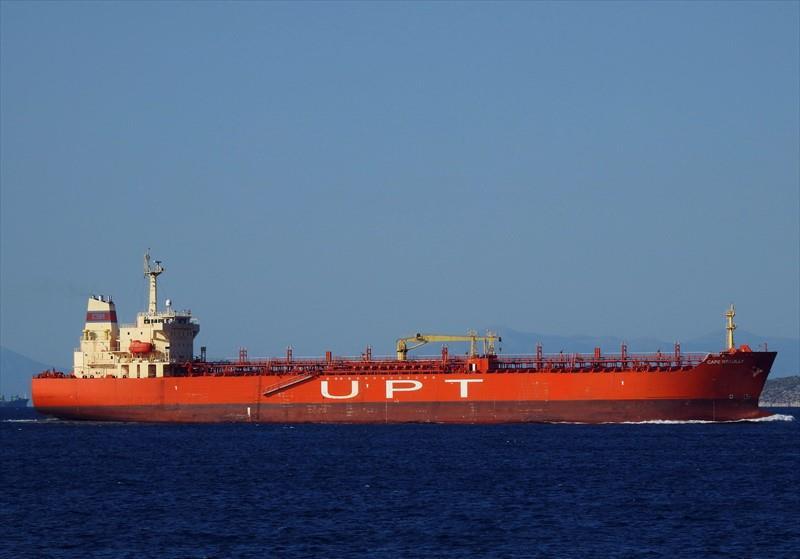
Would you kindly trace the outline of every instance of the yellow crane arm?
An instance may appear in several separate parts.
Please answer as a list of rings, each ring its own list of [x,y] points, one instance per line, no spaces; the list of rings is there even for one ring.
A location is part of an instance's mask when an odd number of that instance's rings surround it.
[[[428,343],[445,342],[470,342],[470,356],[475,356],[477,352],[476,345],[479,341],[484,343],[484,351],[488,354],[494,354],[495,350],[495,343],[503,340],[498,336],[491,332],[487,332],[486,336],[478,336],[477,332],[471,331],[466,335],[455,335],[418,333],[412,336],[397,339],[396,348],[397,359],[402,361],[406,360],[408,351],[415,349]]]

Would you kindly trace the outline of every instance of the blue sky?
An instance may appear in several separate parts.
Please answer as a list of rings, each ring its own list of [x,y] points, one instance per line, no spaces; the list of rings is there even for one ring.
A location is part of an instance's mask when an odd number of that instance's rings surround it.
[[[355,351],[368,343],[388,354],[396,337],[419,331],[461,332],[490,325],[550,333],[687,339],[721,328],[723,308],[735,301],[741,327],[767,336],[800,337],[800,19],[797,2],[717,3],[134,3],[2,2],[0,44],[0,328],[1,345],[47,362],[69,363],[89,293],[113,293],[123,322],[145,307],[146,289],[140,259],[147,246],[167,265],[161,292],[201,319],[200,343],[214,356],[230,356],[243,344],[255,355],[280,353],[290,343],[300,355]]]

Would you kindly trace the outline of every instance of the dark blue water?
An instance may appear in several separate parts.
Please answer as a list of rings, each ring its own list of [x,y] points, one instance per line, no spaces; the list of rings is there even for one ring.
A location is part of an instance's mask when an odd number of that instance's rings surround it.
[[[723,424],[552,425],[452,426],[440,425],[348,426],[99,424],[35,420],[1,422],[0,557],[194,558],[260,557],[799,557],[800,547],[800,420]]]

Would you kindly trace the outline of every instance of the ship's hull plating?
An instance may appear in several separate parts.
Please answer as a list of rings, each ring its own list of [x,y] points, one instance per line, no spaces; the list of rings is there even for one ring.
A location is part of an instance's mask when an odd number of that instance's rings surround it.
[[[687,420],[730,421],[762,417],[769,414],[752,403],[724,400],[637,400],[623,401],[606,400],[600,401],[544,402],[481,402],[468,404],[448,402],[382,403],[352,404],[292,404],[251,406],[246,403],[236,404],[139,406],[105,406],[73,408],[38,408],[39,412],[67,419],[82,420],[191,423],[246,422],[263,423],[468,423],[565,422],[587,423],[634,422],[661,420]]]
[[[564,372],[424,373],[396,375],[365,372],[349,375],[320,374],[306,381],[291,375],[223,377],[204,376],[139,379],[118,379],[37,378],[33,380],[33,403],[40,412],[67,419],[168,422],[381,423],[422,422],[447,423],[565,422],[591,423],[664,420],[693,420],[726,421],[756,418],[767,414],[758,407],[758,399],[774,358],[774,351],[715,355],[694,368],[675,371]]]

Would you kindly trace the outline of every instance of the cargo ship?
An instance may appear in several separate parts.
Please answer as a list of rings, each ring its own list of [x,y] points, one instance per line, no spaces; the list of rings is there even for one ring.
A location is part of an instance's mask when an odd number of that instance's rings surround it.
[[[194,356],[194,341],[200,325],[190,311],[176,311],[168,298],[161,310],[158,305],[158,276],[166,270],[160,261],[152,262],[147,252],[143,270],[149,284],[148,309],[138,313],[135,324],[119,325],[112,297],[97,294],[88,298],[86,318],[72,372],[45,371],[32,379],[32,401],[38,412],[70,420],[162,422],[383,423],[420,422],[453,423],[565,422],[593,423],[668,420],[732,421],[769,415],[757,403],[777,353],[734,344],[734,306],[726,311],[726,349],[715,353],[684,353],[677,343],[670,352],[631,353],[624,343],[618,353],[606,354],[596,347],[592,354],[546,354],[538,343],[531,355],[501,356],[496,349],[501,339],[496,333],[456,335],[418,333],[397,340],[395,356],[373,357],[370,346],[358,357],[340,357],[327,350],[323,358],[295,358],[290,347],[280,358],[250,359],[243,348],[236,360],[207,361],[205,346]],[[464,355],[452,355],[445,344],[436,356],[412,357],[408,352],[429,343],[463,343],[470,348]]]

